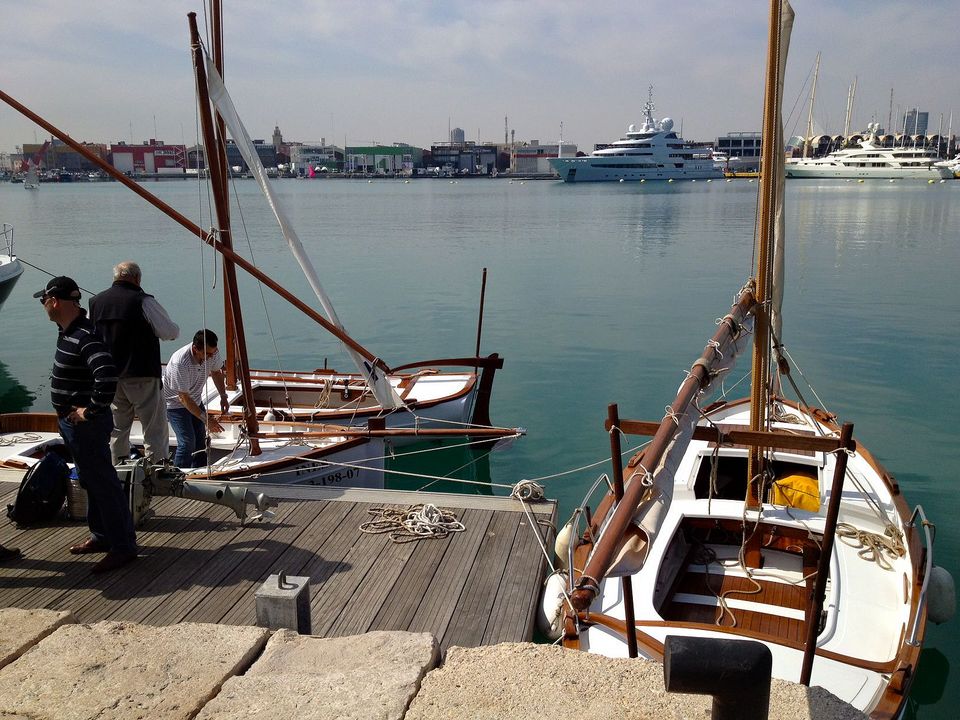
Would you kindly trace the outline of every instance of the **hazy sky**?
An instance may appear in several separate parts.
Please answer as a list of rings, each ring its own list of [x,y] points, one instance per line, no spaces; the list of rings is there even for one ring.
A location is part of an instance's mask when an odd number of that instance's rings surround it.
[[[768,5],[764,0],[673,0],[669,2],[558,0],[472,0],[369,2],[362,0],[224,0],[226,83],[252,137],[269,139],[277,122],[285,139],[355,144],[404,142],[422,146],[447,139],[447,125],[464,128],[468,139],[503,140],[505,114],[518,140],[557,141],[562,121],[564,139],[585,149],[620,136],[629,122],[637,122],[651,84],[659,117],[670,116],[688,139],[708,140],[728,131],[759,130]],[[79,139],[106,142],[156,137],[171,142],[195,143],[194,85],[188,48],[187,11],[196,10],[203,28],[203,0],[0,0],[3,34],[0,88]],[[784,100],[787,136],[804,131],[810,78],[817,50],[823,50],[815,113],[818,131],[842,132],[849,84],[859,77],[853,124],[858,129],[874,118],[886,125],[892,87],[894,112],[915,106],[930,112],[931,133],[955,111],[954,132],[960,132],[960,72],[953,56],[960,19],[958,0],[795,0],[796,15]],[[44,132],[0,103],[0,152],[44,136]]]

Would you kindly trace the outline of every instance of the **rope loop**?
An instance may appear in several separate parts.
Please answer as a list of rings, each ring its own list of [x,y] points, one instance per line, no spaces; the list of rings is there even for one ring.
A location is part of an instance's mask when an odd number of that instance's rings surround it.
[[[673,421],[675,425],[679,427],[680,423],[680,418],[673,409],[671,405],[667,405],[665,408],[665,417],[669,418]]]
[[[511,497],[521,501],[538,501],[544,499],[544,487],[532,480],[524,479],[514,485],[511,492]]]
[[[838,523],[836,529],[836,535],[844,542],[854,548],[858,548],[858,556],[865,560],[874,562],[884,570],[893,570],[891,561],[904,556],[906,552],[903,542],[903,537],[899,530],[892,526],[888,526],[883,535],[862,530],[849,523]]]
[[[575,589],[586,589],[591,591],[595,596],[600,594],[600,590],[599,583],[593,577],[586,575],[582,575],[576,583]]]
[[[373,508],[368,511],[374,518],[359,525],[360,532],[371,534],[387,534],[392,541],[399,544],[425,538],[430,539],[440,539],[448,537],[451,533],[462,532],[466,529],[454,513],[443,510],[430,503],[412,506],[406,510],[386,508]]]
[[[707,343],[707,347],[712,348],[717,356],[721,359],[723,359],[723,354],[720,349],[721,345],[717,340],[711,338]]]
[[[31,432],[26,432],[12,436],[4,436],[0,437],[0,447],[12,446],[21,443],[28,443],[39,442],[42,438],[39,434]]]

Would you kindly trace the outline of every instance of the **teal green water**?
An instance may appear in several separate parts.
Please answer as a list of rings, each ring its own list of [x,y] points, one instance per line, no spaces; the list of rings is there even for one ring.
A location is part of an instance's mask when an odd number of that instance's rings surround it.
[[[393,365],[421,359],[471,354],[474,349],[481,268],[489,268],[482,349],[507,358],[495,385],[492,412],[495,423],[526,426],[529,435],[489,457],[489,476],[499,484],[540,477],[565,516],[608,463],[567,474],[561,473],[605,460],[609,445],[602,426],[608,403],[618,402],[622,418],[657,419],[750,271],[756,183],[737,182],[565,185],[552,182],[461,181],[378,181],[281,181],[277,186],[350,334]],[[922,503],[938,526],[936,560],[960,578],[960,526],[952,522],[960,454],[955,417],[954,339],[960,324],[960,241],[960,182],[937,184],[794,181],[787,184],[788,274],[784,339],[792,356],[830,410],[855,423],[855,433],[898,479],[910,504]],[[185,330],[222,327],[213,258],[184,231],[117,184],[45,185],[38,193],[0,183],[0,221],[15,224],[17,249],[25,260],[56,273],[68,273],[93,292],[108,285],[112,263],[135,258],[145,269],[145,282]],[[47,278],[29,268],[0,313],[0,400],[6,409],[48,406],[47,377],[55,331],[31,295]],[[266,317],[255,283],[242,284],[252,364],[302,369],[324,363],[346,368],[342,355],[323,332],[270,296]],[[911,709],[921,718],[951,718],[960,702],[960,683],[951,682],[950,667],[960,664],[960,624],[930,628]],[[235,245],[244,249],[249,236],[259,265],[305,299],[311,296],[251,181],[235,185],[243,213],[235,212]],[[207,199],[191,182],[151,183],[148,188],[194,219]],[[488,469],[483,461],[456,474],[484,477]],[[464,451],[446,467],[470,463],[474,456]],[[166,343],[166,356],[179,345]]]

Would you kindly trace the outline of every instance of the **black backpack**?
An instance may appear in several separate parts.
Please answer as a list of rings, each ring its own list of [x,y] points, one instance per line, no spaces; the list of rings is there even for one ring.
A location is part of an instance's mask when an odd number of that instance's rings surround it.
[[[65,460],[57,452],[47,452],[43,458],[26,472],[22,480],[14,503],[7,506],[7,516],[19,526],[28,526],[56,519],[66,499],[69,469]]]

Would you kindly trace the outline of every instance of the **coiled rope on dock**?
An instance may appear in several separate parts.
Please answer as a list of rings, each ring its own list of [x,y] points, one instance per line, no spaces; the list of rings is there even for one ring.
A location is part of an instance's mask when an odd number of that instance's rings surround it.
[[[466,529],[454,513],[440,509],[431,503],[412,506],[406,510],[390,508],[371,508],[368,512],[375,517],[359,525],[360,532],[371,534],[387,534],[393,543],[404,543],[424,539],[440,539],[448,537],[451,533],[462,532]]]

